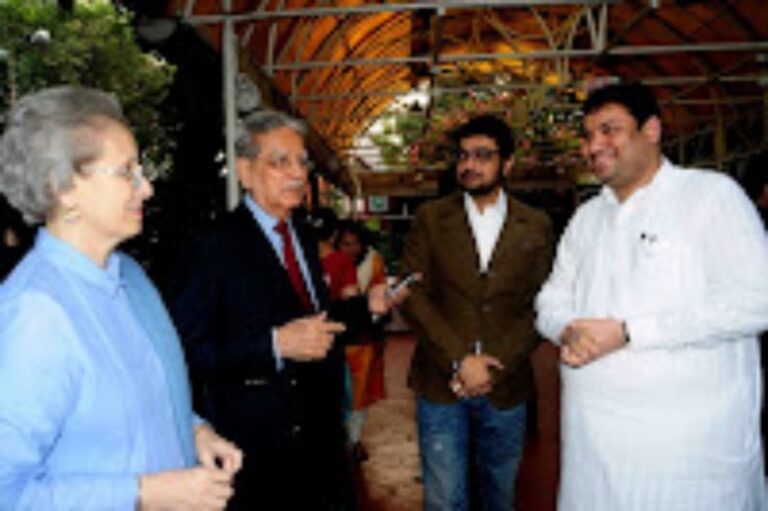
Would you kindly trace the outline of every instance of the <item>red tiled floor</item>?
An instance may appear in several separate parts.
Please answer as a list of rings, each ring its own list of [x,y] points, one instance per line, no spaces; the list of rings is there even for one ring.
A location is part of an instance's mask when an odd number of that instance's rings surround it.
[[[537,428],[528,436],[518,479],[518,502],[519,511],[554,511],[559,469],[559,375],[557,350],[547,342],[537,349],[532,358],[534,367],[537,393]]]
[[[387,397],[370,408],[363,439],[370,455],[369,460],[361,465],[360,477],[363,481],[361,491],[364,511],[415,511],[421,509],[422,489],[419,480],[419,468],[413,396],[405,385],[408,366],[414,345],[413,336],[406,334],[393,334],[388,337],[385,354]],[[537,429],[528,436],[518,482],[518,511],[554,511],[558,471],[559,405],[559,383],[557,373],[557,354],[551,345],[543,344],[533,355],[538,397],[537,404]]]

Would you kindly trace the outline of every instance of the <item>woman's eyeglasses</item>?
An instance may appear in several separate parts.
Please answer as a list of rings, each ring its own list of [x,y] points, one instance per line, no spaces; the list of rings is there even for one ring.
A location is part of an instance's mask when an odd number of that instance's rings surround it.
[[[141,188],[144,179],[151,181],[151,176],[147,173],[144,165],[137,162],[130,162],[117,167],[88,169],[84,170],[85,174],[99,173],[103,174],[114,175],[126,180],[132,188],[137,189]]]

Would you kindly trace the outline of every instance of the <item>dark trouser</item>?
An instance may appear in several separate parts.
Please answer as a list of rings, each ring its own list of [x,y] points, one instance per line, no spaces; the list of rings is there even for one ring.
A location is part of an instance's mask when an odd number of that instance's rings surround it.
[[[228,511],[354,511],[354,493],[343,439],[329,438],[325,444],[316,449],[286,450],[281,455],[266,462],[255,454],[251,456],[246,452],[243,469],[237,476],[234,496],[227,507]]]

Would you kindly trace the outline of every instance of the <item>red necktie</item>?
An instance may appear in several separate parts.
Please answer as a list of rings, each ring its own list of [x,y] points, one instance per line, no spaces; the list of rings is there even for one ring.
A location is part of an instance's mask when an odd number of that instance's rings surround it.
[[[276,232],[280,234],[283,244],[283,256],[284,262],[290,281],[302,303],[306,312],[313,312],[313,306],[303,278],[300,269],[296,256],[291,235],[289,231],[288,226],[284,221],[280,221],[274,228]]]

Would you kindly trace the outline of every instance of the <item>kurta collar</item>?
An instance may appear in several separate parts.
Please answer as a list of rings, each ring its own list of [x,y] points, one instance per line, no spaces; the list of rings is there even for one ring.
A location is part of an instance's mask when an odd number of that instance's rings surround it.
[[[37,234],[35,242],[35,249],[58,266],[66,268],[67,271],[75,274],[80,278],[102,289],[113,296],[123,284],[120,268],[120,257],[113,252],[108,256],[106,268],[102,268],[84,254],[69,244],[52,235],[44,228],[40,228]]]
[[[649,183],[635,191],[624,203],[620,203],[614,191],[609,186],[604,185],[601,190],[601,195],[606,202],[612,205],[619,206],[625,206],[643,201],[644,197],[652,195],[658,190],[663,187],[665,182],[669,181],[670,177],[673,172],[673,165],[667,158],[662,156],[661,161],[661,165]]]

